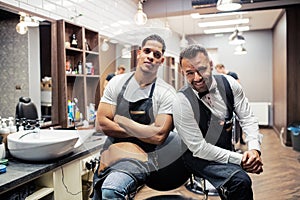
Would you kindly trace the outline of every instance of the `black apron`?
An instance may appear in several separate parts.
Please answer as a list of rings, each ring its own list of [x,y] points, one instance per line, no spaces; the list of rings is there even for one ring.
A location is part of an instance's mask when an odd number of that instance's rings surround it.
[[[135,169],[135,172],[139,172],[143,171],[147,173],[147,179],[144,183],[149,187],[156,190],[161,190],[161,191],[174,189],[184,184],[188,179],[190,175],[185,168],[181,155],[185,152],[181,148],[181,141],[177,133],[172,132],[167,139],[164,144],[158,146],[156,145],[143,142],[136,138],[116,138],[108,137],[104,145],[104,150],[108,148],[110,144],[121,142],[130,142],[136,144],[141,147],[144,151],[148,153],[148,163],[142,163],[141,161],[128,159],[129,162],[134,163],[134,166],[128,166],[128,162],[119,169],[131,176],[138,182],[140,182],[138,173],[135,174],[131,173],[132,169],[126,172],[126,167]],[[129,102],[124,97],[124,93],[130,80],[134,74],[129,77],[129,78],[122,87],[122,88],[117,98],[116,114],[129,118],[139,123],[147,125],[154,123],[153,106],[152,98],[155,86],[155,82],[152,84],[150,93],[148,98],[142,99],[135,102]],[[102,177],[95,177],[102,180],[109,174],[111,170],[118,170],[113,167],[113,166],[108,168],[102,173]],[[100,182],[96,184],[100,186]]]
[[[114,138],[113,143],[118,142],[131,142],[136,144],[140,146],[144,151],[148,153],[149,161],[148,166],[150,170],[150,176],[147,177],[146,184],[149,187],[156,190],[163,191],[174,189],[182,185],[187,181],[190,176],[190,174],[186,169],[181,156],[185,151],[185,146],[181,144],[181,141],[177,133],[171,132],[165,142],[161,145],[155,145],[143,142],[136,138]],[[155,120],[153,114],[153,105],[152,98],[155,86],[155,81],[153,84],[148,98],[136,101],[137,102],[130,102],[124,99],[123,95],[130,80],[134,76],[132,75],[124,84],[121,91],[118,96],[117,100],[117,104],[116,113],[120,115],[125,116],[139,123],[147,125],[154,123]]]
[[[149,125],[153,123],[154,123],[153,107],[152,102],[152,98],[155,86],[155,82],[152,84],[150,93],[148,98],[142,99],[135,102],[131,102],[127,101],[124,97],[124,93],[126,89],[129,82],[134,75],[134,72],[125,83],[122,87],[122,88],[117,98],[116,114],[126,117],[132,120],[141,124]],[[124,142],[130,142],[136,144],[142,148],[147,153],[155,151],[156,145],[143,142],[140,140],[134,137],[124,138],[116,138],[108,137],[107,140],[106,144],[104,148],[108,147],[109,145],[113,143]]]
[[[134,159],[124,159],[120,160],[108,167],[99,174],[97,173],[98,168],[94,174],[93,181],[94,190],[90,197],[92,197],[94,192],[97,192],[98,197],[101,197],[101,186],[106,177],[113,171],[120,171],[127,174],[133,178],[138,185],[144,184],[146,181],[146,176],[140,175],[146,173],[148,177],[151,171],[157,169],[157,165],[155,163],[155,158],[154,154],[148,154],[148,162],[144,162]],[[131,102],[127,101],[124,97],[124,93],[129,82],[134,75],[134,72],[127,80],[122,87],[121,91],[118,95],[117,100],[116,114],[132,119],[139,123],[148,125],[154,122],[153,110],[152,103],[152,99],[153,93],[155,86],[155,82],[152,84],[150,94],[148,98],[139,100],[136,102]],[[109,148],[110,145],[115,143],[122,142],[130,142],[136,144],[142,148],[145,152],[150,153],[155,151],[156,145],[151,144],[143,142],[134,137],[128,138],[119,138],[107,137],[102,150],[103,151]]]

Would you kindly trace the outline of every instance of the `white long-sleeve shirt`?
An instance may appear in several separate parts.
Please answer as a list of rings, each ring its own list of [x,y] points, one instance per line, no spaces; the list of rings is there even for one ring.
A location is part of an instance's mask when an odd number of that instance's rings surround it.
[[[181,91],[177,95],[173,105],[173,115],[175,127],[184,142],[195,157],[198,157],[206,160],[224,163],[230,163],[241,164],[242,154],[230,151],[213,145],[205,141],[196,119],[194,117],[194,112],[200,112],[198,111],[193,111],[190,101],[187,98]],[[258,121],[256,117],[254,116],[240,84],[236,80],[229,76],[225,75],[231,87],[234,98],[234,111],[238,118],[241,126],[246,136],[245,140],[248,144],[248,150],[255,149],[260,151],[260,145],[262,140],[262,136],[259,132]],[[227,107],[221,96],[217,86],[216,80],[213,78],[212,83],[208,94],[201,98],[205,105],[210,109],[213,114],[221,119],[225,119],[228,115]],[[198,91],[193,90],[198,99]]]

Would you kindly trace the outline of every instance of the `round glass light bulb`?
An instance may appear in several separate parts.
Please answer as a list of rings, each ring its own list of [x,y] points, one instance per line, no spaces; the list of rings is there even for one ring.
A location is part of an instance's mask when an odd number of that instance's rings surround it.
[[[22,35],[27,33],[28,29],[28,28],[24,22],[21,22],[17,24],[16,29],[17,32]]]
[[[136,14],[135,15],[134,19],[136,24],[138,25],[142,25],[146,24],[147,20],[147,16],[142,10],[138,10]]]

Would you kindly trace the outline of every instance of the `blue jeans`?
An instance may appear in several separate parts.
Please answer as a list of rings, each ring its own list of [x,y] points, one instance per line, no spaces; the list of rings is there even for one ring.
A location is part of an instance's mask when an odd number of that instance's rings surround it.
[[[222,200],[253,200],[253,194],[251,186],[252,182],[248,175],[239,165],[228,163],[225,164],[211,161],[204,160],[193,156],[189,149],[183,156],[184,162],[189,171],[194,174],[194,176],[202,177],[206,179],[217,189]]]
[[[125,173],[117,171],[114,171],[109,174],[105,179],[102,185],[101,189],[102,197],[97,196],[99,195],[95,192],[93,199],[94,200],[101,200],[99,199],[105,200],[109,200],[113,199],[120,200],[133,198],[128,194],[134,194],[138,186],[137,185],[135,181],[132,177]]]
[[[116,163],[110,167],[105,170],[99,176],[97,172],[94,175],[93,181],[94,189],[94,193],[93,200],[98,200],[115,199],[119,200],[128,199],[132,199],[136,192],[139,187],[145,184],[146,179],[149,175],[149,170],[146,163],[141,162],[132,160],[121,160]]]

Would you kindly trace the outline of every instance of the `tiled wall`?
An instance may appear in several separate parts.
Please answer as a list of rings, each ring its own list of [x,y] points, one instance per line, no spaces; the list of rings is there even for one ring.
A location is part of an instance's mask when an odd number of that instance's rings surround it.
[[[109,37],[118,34],[115,30],[123,31],[127,31],[122,29],[135,28],[128,24],[127,24],[121,28],[113,26],[123,25],[121,23],[126,21],[133,22],[133,17],[137,10],[137,4],[132,0],[0,0],[3,2],[22,9],[33,12],[52,19],[57,20],[59,19],[72,20],[80,25],[90,28],[97,31],[101,34]],[[75,17],[81,14],[83,15],[80,17]],[[120,22],[118,25],[116,22]]]
[[[173,52],[177,53],[179,46],[173,47],[175,37],[175,41],[179,42],[179,36],[177,33],[173,32],[171,40],[170,37],[170,32],[165,27],[165,20],[151,19],[148,20],[146,26],[139,26],[135,24],[134,17],[137,11],[137,0],[0,0],[0,4],[3,2],[15,7],[20,8],[24,11],[29,11],[50,19],[55,20],[63,19],[96,31],[102,36],[109,39],[116,40],[123,44],[139,45],[146,35],[156,33],[162,36],[166,40],[168,48],[167,47],[167,52]]]
[[[29,87],[28,72],[28,34],[22,35],[17,33],[15,28],[17,23],[19,19],[17,17],[16,19],[0,20],[0,44],[1,48],[0,53],[0,115],[2,118],[13,117],[15,116],[15,108],[17,103],[20,96],[28,96]],[[18,84],[21,88],[20,90],[15,90]]]

